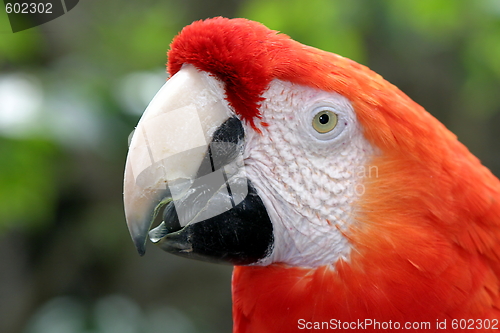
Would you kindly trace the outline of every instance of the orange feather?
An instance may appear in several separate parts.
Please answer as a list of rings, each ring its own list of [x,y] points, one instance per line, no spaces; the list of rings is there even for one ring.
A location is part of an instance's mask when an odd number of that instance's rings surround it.
[[[322,323],[332,320],[347,322],[368,319],[384,322],[429,322],[432,330],[446,319],[447,330],[452,330],[452,319],[495,319],[499,329],[500,223],[500,182],[438,121],[396,87],[366,67],[343,57],[300,44],[257,23],[241,19],[231,20],[216,18],[197,22],[183,30],[173,43],[169,56],[169,72],[174,74],[182,64],[188,62],[219,77],[225,82],[231,104],[241,116],[252,124],[259,119],[258,106],[260,95],[272,79],[279,79],[338,93],[350,99],[367,139],[383,153],[370,162],[378,169],[377,176],[365,178],[365,192],[356,206],[356,221],[346,234],[353,249],[349,259],[312,269],[275,264],[265,267],[235,267],[233,278],[234,333],[302,332],[308,329],[299,329],[300,320]],[[237,50],[229,43],[239,40]],[[240,108],[242,100],[248,102],[244,110]],[[207,60],[207,54],[218,59]],[[223,56],[216,50],[225,50]],[[364,329],[373,330],[374,325]]]

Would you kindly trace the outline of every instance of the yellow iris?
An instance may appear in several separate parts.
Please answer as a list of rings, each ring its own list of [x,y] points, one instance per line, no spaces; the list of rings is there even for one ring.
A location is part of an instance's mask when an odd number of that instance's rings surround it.
[[[336,127],[338,120],[337,115],[334,113],[328,110],[322,110],[315,115],[312,121],[312,124],[315,130],[321,134],[330,132],[331,131]]]

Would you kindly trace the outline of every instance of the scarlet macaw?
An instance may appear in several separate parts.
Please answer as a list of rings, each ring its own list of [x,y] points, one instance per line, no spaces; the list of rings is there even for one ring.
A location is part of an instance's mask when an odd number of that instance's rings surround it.
[[[132,139],[126,166],[124,196],[127,221],[133,240],[142,255],[154,215],[164,206],[163,223],[149,232],[150,239],[165,251],[190,258],[235,264],[232,283],[234,332],[296,332],[354,328],[372,330],[395,328],[422,328],[457,330],[467,325],[476,329],[499,328],[500,182],[438,121],[391,83],[366,67],[344,57],[301,44],[258,23],[244,19],[216,18],[196,22],[184,28],[171,44],[167,67],[171,76],[146,109]]]

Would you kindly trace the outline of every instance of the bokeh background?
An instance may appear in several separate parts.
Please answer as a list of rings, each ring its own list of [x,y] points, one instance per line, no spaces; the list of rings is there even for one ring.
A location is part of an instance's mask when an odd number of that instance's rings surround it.
[[[122,178],[127,150],[127,139],[149,101],[166,79],[164,66],[169,42],[181,28],[195,20],[214,16],[243,17],[256,20],[301,42],[349,57],[370,67],[398,86],[451,129],[496,175],[500,175],[500,0],[216,0],[108,1],[86,0],[62,17],[39,27],[13,34],[4,11],[0,12],[0,332],[47,333],[141,333],[156,332],[190,333],[231,332],[230,267],[180,259],[165,253],[150,244],[145,257],[138,256],[127,232],[122,205]]]

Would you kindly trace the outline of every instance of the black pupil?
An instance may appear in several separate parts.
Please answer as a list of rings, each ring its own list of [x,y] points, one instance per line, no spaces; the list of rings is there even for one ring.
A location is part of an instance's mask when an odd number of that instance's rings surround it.
[[[329,116],[326,114],[322,114],[321,116],[320,114],[319,121],[322,125],[323,123],[323,125],[328,123],[329,121]]]

